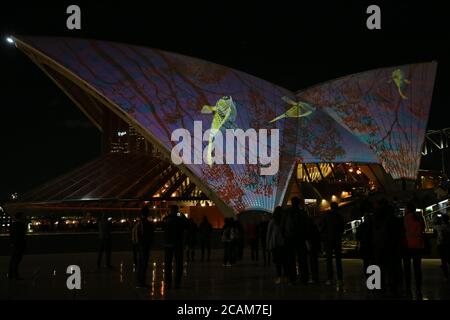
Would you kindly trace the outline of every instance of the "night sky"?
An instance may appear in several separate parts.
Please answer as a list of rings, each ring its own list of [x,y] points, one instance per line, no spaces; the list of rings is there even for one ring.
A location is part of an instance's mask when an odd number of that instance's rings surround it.
[[[308,1],[244,1],[239,2],[223,1],[160,1],[124,1],[120,3],[109,1],[54,1],[44,5],[42,1],[2,3],[0,9],[0,32],[2,37],[0,45],[1,90],[0,127],[0,200],[4,199],[12,192],[22,193],[94,158],[100,153],[100,134],[69,99],[21,52],[4,41],[6,34],[81,37],[129,43],[176,52],[208,60],[244,71],[294,91],[341,76],[380,67],[437,60],[438,69],[428,129],[450,128],[450,120],[446,112],[450,105],[450,52],[449,43],[450,37],[449,14],[442,2],[429,1],[416,3],[409,1],[372,2],[332,1],[326,2]],[[66,7],[71,4],[79,4],[82,12],[82,29],[78,31],[66,30]],[[382,29],[371,31],[366,28],[366,7],[371,4],[378,4],[382,11]],[[440,156],[423,160],[423,168],[440,168]]]

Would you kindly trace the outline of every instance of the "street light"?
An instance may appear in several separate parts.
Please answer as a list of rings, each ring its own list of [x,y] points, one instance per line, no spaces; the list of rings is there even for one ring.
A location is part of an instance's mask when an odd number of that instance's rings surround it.
[[[13,38],[8,36],[7,38],[6,36],[6,41],[10,44],[14,44],[14,39]]]

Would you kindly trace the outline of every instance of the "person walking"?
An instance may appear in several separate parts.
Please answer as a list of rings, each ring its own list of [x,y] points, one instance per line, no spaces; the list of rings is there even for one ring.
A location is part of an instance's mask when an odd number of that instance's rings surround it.
[[[170,208],[170,213],[163,220],[165,255],[165,280],[165,288],[170,289],[172,285],[172,272],[173,260],[175,260],[175,289],[179,288],[181,284],[183,268],[183,244],[185,231],[187,227],[187,219],[183,214],[178,211],[178,206],[173,204]]]
[[[135,246],[136,254],[136,263],[137,267],[136,278],[136,282],[137,288],[146,288],[148,287],[145,282],[146,278],[146,274],[148,267],[148,263],[150,255],[150,250],[153,239],[154,233],[154,228],[152,223],[148,220],[149,214],[149,210],[148,206],[144,206],[141,210],[139,218],[134,225],[132,231],[132,241]]]
[[[323,237],[326,256],[327,276],[326,285],[331,285],[333,282],[333,254],[334,254],[336,266],[337,282],[336,281],[337,290],[341,290],[343,286],[342,252],[342,236],[344,229],[344,223],[342,218],[338,211],[338,204],[335,202],[331,202],[329,211],[324,214],[321,226],[321,233]]]
[[[274,211],[272,218],[269,222],[268,225],[266,237],[266,246],[268,250],[272,253],[273,261],[275,265],[276,271],[276,276],[275,283],[280,285],[282,274],[282,269],[284,261],[284,240],[281,229],[281,223],[283,212],[282,208],[279,206],[277,206]]]
[[[405,238],[404,237],[406,251],[403,260],[403,264],[404,270],[406,291],[408,296],[411,296],[411,262],[414,270],[416,294],[416,298],[421,301],[422,297],[422,272],[421,263],[423,251],[425,247],[425,241],[424,237],[425,225],[422,217],[416,212],[416,206],[412,203],[408,203],[405,210],[404,222]]]
[[[99,238],[100,243],[97,260],[97,267],[100,269],[102,265],[102,261],[103,255],[105,255],[106,261],[106,268],[112,268],[111,262],[112,240],[112,235],[111,237],[112,229],[112,218],[108,218],[105,213],[102,213],[100,217],[98,222]]]
[[[8,279],[13,280],[21,280],[19,273],[19,266],[24,254],[26,246],[26,225],[23,219],[23,213],[17,212],[14,216],[13,220],[10,227],[10,235],[11,255],[10,259],[8,275]]]
[[[206,216],[204,216],[202,222],[200,223],[199,230],[199,237],[201,248],[201,260],[204,261],[205,255],[205,250],[207,254],[207,261],[210,261],[211,249],[211,244],[212,226],[208,220]]]

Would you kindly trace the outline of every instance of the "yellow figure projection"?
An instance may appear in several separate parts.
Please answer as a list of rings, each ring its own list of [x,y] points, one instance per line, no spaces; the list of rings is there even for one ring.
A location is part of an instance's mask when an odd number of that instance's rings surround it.
[[[303,102],[297,102],[285,96],[281,98],[287,103],[293,107],[289,108],[286,112],[275,118],[268,123],[272,123],[285,118],[297,118],[309,116],[313,112],[315,111],[315,107],[307,103]]]
[[[405,77],[401,69],[395,69],[392,73],[392,79],[388,82],[394,82],[398,90],[399,94],[402,99],[407,99],[407,97],[408,96],[404,95],[403,91],[405,88],[406,84],[410,84],[410,82],[407,78],[406,80]]]
[[[207,164],[212,165],[212,150],[214,142],[215,137],[220,130],[225,129],[231,129],[235,127],[235,121],[237,112],[235,104],[230,96],[224,96],[216,102],[215,106],[210,106],[206,105],[202,108],[201,112],[205,114],[214,113],[213,119],[211,125],[209,138],[208,142],[207,157]]]

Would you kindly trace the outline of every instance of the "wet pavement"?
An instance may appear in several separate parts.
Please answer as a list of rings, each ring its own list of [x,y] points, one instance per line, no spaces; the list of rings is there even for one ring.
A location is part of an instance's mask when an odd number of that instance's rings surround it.
[[[9,257],[0,256],[0,299],[175,299],[179,300],[190,299],[254,299],[258,300],[271,299],[289,300],[294,299],[330,299],[334,300],[345,299],[379,299],[385,297],[367,290],[361,261],[357,259],[343,259],[345,291],[338,292],[334,286],[328,286],[322,281],[318,284],[293,286],[283,283],[278,285],[274,283],[274,265],[264,266],[262,262],[256,263],[249,261],[249,257],[244,257],[244,261],[230,267],[222,267],[222,250],[213,250],[211,262],[201,261],[185,262],[182,284],[179,290],[164,288],[163,251],[152,252],[148,275],[149,289],[139,289],[135,288],[132,254],[128,252],[114,252],[112,256],[114,269],[96,269],[96,253],[36,255],[25,256],[21,265],[21,275],[24,280],[10,281],[6,278]],[[436,259],[423,259],[423,298],[427,300],[450,299],[450,284],[444,281],[440,268],[440,261]],[[82,290],[68,290],[66,286],[67,277],[66,270],[69,265],[77,265],[81,267]],[[323,280],[325,273],[325,261],[320,259],[320,274]]]

